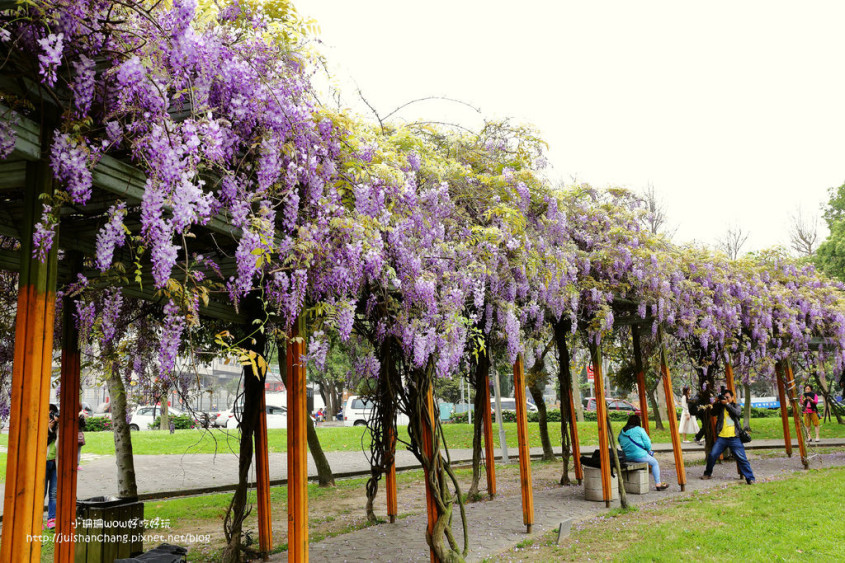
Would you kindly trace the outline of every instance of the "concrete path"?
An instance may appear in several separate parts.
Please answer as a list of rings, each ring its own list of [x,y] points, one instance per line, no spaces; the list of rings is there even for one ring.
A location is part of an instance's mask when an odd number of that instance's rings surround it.
[[[565,519],[572,519],[574,525],[607,510],[602,502],[591,502],[584,500],[583,488],[578,486],[568,487],[551,486],[545,489],[534,489],[535,522],[532,534],[527,534],[522,522],[521,498],[517,495],[467,505],[467,520],[470,533],[470,548],[467,561],[500,560],[505,558],[505,552],[524,540],[542,535],[554,529]],[[394,524],[382,524],[320,541],[310,545],[310,559],[316,561],[359,562],[384,561],[389,562],[428,561],[429,549],[425,542],[426,514],[420,513],[400,520]],[[642,505],[670,497],[688,495],[693,491],[728,486],[739,483],[731,464],[727,467],[717,467],[712,480],[704,481],[699,479],[704,469],[700,466],[687,467],[687,491],[682,493],[676,484],[663,493],[652,490],[646,495],[628,495],[631,504]],[[765,487],[765,482],[802,471],[800,460],[794,456],[753,460],[752,464],[759,486]],[[845,452],[815,456],[811,464],[813,468],[845,465]],[[674,466],[670,460],[673,456],[664,452],[658,455],[666,482],[675,483]],[[453,522],[453,532],[462,546],[462,526],[456,512]],[[270,561],[287,561],[287,553],[271,556]],[[519,560],[519,554],[512,554]]]
[[[233,452],[215,454],[151,455],[138,455],[134,456],[136,476],[139,494],[143,498],[160,498],[185,494],[201,494],[210,492],[231,490],[237,482],[238,457]],[[78,498],[83,499],[100,496],[116,495],[117,490],[115,457],[85,454],[83,449],[83,469],[78,474]],[[369,472],[368,454],[360,451],[328,452],[327,457],[336,477],[358,476]],[[286,482],[287,458],[284,452],[269,455],[270,477],[275,486]],[[397,452],[397,470],[419,468],[416,458],[408,451],[402,450]],[[471,463],[472,453],[470,449],[449,450],[453,463]],[[783,448],[783,440],[756,440],[749,444],[750,448]],[[845,446],[845,439],[826,439],[818,446]],[[687,443],[683,445],[684,451],[703,451],[703,446],[693,443]],[[671,444],[654,444],[656,452],[671,452]],[[317,473],[313,460],[309,454],[309,476],[316,477]],[[542,456],[542,448],[531,448],[531,456]],[[590,445],[581,450],[583,455],[590,455],[595,448]],[[516,460],[516,448],[508,448],[511,460]],[[254,463],[250,479],[255,480]],[[500,457],[501,453],[497,448],[495,456]],[[794,447],[797,453],[797,442]]]

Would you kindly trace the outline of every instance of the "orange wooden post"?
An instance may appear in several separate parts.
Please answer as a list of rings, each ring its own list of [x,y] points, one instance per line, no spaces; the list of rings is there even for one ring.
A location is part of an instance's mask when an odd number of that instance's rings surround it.
[[[54,562],[59,563],[72,563],[75,558],[76,509],[77,491],[78,442],[80,402],[80,360],[79,341],[74,319],[75,300],[66,296],[63,298],[62,317],[61,382],[59,409],[60,407],[58,459],[57,508],[55,537],[62,540],[54,542]],[[77,257],[75,266],[77,271],[81,271],[81,259]]]
[[[523,357],[520,352],[514,365],[514,394],[516,406],[521,490],[522,496],[523,520],[529,534],[531,533],[534,520],[534,513],[533,492],[530,459],[530,450],[527,435],[527,404],[526,399]]]
[[[492,424],[492,408],[490,394],[489,363],[488,361],[488,369],[485,371],[482,383],[483,389],[477,389],[476,393],[483,393],[483,426],[485,445],[486,471],[488,495],[492,499],[496,494],[496,484],[495,461]]]
[[[386,485],[385,483],[387,502],[387,512],[390,523],[395,523],[398,513],[397,490],[395,457],[396,441],[396,436],[394,428],[392,426],[387,429],[387,441],[389,448],[390,463],[386,476]]]
[[[421,416],[420,426],[422,437],[422,447],[424,456],[429,460],[434,460],[440,454],[434,451],[433,442],[433,435],[435,430],[433,412],[433,392],[430,385],[426,392],[426,411]],[[432,489],[431,480],[436,479],[436,475],[431,475],[426,467],[425,470],[427,523],[427,533],[429,537],[433,534],[438,515],[437,506]],[[439,559],[433,549],[430,549],[430,562],[437,563]],[[433,461],[433,465],[436,469],[437,463]]]
[[[570,431],[571,447],[574,460],[574,467],[576,478],[580,485],[583,481],[583,469],[580,458],[580,446],[577,426],[576,413],[573,395],[572,382],[570,382],[568,396],[569,406],[570,404],[571,424],[569,425]]]
[[[663,336],[662,327],[658,326],[658,337],[660,348],[661,369],[665,395],[666,399],[670,432],[673,448],[677,479],[682,491],[685,491],[686,479],[685,468],[683,459],[683,455],[679,433],[678,420],[675,408],[674,397],[671,381],[671,377],[669,369],[666,363],[665,347],[663,341]]]
[[[638,396],[640,405],[642,426],[650,436],[650,428],[648,414],[648,407],[646,395],[646,386],[642,356],[639,329],[638,325],[631,326],[633,344],[634,360],[637,380]]]
[[[804,434],[801,425],[801,415],[799,407],[799,403],[797,398],[796,385],[793,372],[789,360],[785,360],[785,364],[787,380],[786,384],[789,394],[793,412],[793,416],[802,463],[805,469],[809,469],[809,463],[807,458],[806,445],[804,439]]]
[[[44,262],[32,258],[32,231],[41,214],[40,194],[52,194],[52,172],[44,157],[41,161],[27,163],[24,218],[21,230],[21,266],[16,319],[7,461],[0,561],[10,563],[41,560],[41,543],[39,539],[42,534],[50,384],[51,375],[57,258],[56,242]]]
[[[265,393],[263,389],[260,396],[260,410],[254,434],[254,442],[256,466],[257,512],[259,540],[259,551],[266,554],[272,549],[272,530],[268,449],[267,426],[267,413]]]
[[[730,390],[734,397],[737,396],[734,378],[733,368],[730,362],[726,362],[725,367],[725,372],[727,389]],[[744,400],[750,400],[750,397],[749,397]]]
[[[607,424],[607,407],[605,397],[602,364],[601,343],[591,345],[591,351],[593,366],[597,419],[601,472],[603,500],[605,501],[606,507],[610,507],[612,496],[611,486],[612,488],[609,452],[609,444]]]
[[[782,423],[785,450],[789,458],[792,454],[792,448],[790,432],[788,411],[786,402],[787,402],[785,390],[784,377],[784,366],[782,361],[776,362],[776,378]]]
[[[306,374],[303,358],[305,351],[305,330],[304,319],[301,315],[294,324],[287,350],[287,398],[288,418],[287,422],[288,498],[288,561],[307,562],[309,558],[308,543],[307,450],[307,427]]]

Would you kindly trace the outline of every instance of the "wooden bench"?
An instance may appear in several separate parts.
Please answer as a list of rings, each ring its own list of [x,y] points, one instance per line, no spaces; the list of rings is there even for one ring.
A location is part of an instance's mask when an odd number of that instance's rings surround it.
[[[622,477],[626,492],[630,494],[645,494],[650,490],[648,481],[649,475],[647,462],[636,463],[628,462],[622,469]],[[602,502],[603,498],[601,478],[601,469],[584,466],[584,487],[586,500]],[[612,476],[611,481],[611,500],[619,500],[618,481],[618,476]]]

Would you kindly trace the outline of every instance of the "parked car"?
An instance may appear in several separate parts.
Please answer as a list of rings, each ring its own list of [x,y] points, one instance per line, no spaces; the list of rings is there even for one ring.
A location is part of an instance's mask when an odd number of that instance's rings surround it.
[[[607,409],[615,411],[626,411],[641,416],[641,410],[628,401],[623,399],[606,398]],[[585,409],[589,411],[596,411],[596,401],[594,397],[591,397],[584,400],[585,404]]]
[[[219,412],[216,416],[211,422],[211,426],[218,428],[226,428],[228,420],[234,416],[234,410],[232,408]]]
[[[139,406],[133,413],[130,420],[129,425],[130,430],[134,431],[143,430],[150,430],[150,426],[161,413],[161,405],[146,405],[144,406]],[[168,409],[169,416],[178,416],[182,414],[181,410],[171,406]]]
[[[100,417],[106,417],[110,418],[111,414],[111,402],[106,402],[104,403],[100,403],[94,410],[91,416]]]
[[[266,408],[267,429],[283,429],[287,428],[287,411],[286,407],[267,405]],[[240,424],[237,417],[233,415],[227,418],[226,427],[228,429],[237,429]]]
[[[501,407],[502,411],[516,411],[516,399],[511,397],[503,397],[500,399],[501,403]],[[535,404],[530,402],[526,402],[527,412],[537,412],[538,410]],[[495,412],[495,398],[491,397],[491,406]]]
[[[366,426],[372,412],[372,403],[366,398],[352,395],[348,398],[344,406],[343,417],[344,426]],[[397,414],[397,425],[407,425],[409,422],[408,416],[401,412]]]
[[[85,415],[89,417],[93,415],[93,410],[89,403],[85,402],[81,402],[80,407],[81,405],[81,410]]]

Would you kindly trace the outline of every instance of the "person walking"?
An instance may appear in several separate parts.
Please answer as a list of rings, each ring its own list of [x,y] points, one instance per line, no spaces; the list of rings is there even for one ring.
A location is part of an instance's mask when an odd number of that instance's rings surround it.
[[[57,480],[57,468],[56,464],[57,450],[57,428],[59,415],[59,411],[55,404],[50,404],[49,411],[48,436],[45,481],[45,493],[48,498],[48,518],[45,526],[48,530],[55,528],[56,506]],[[37,501],[43,508],[43,498]]]
[[[804,422],[808,442],[811,441],[811,426],[815,426],[816,442],[820,442],[820,421],[818,411],[818,406],[819,398],[810,385],[805,385],[802,402],[803,406]]]
[[[689,407],[690,393],[690,387],[686,386],[682,389],[681,404],[682,412],[680,418],[680,427],[679,431],[683,437],[683,442],[690,443],[690,442],[687,438],[687,434],[698,434],[699,428],[694,417],[691,416]]]
[[[82,470],[81,463],[81,452],[82,446],[84,446],[86,442],[85,441],[84,431],[86,427],[87,414],[83,408],[79,413],[78,420],[79,420],[78,437],[78,445],[77,466],[77,470],[80,471]]]
[[[735,403],[734,395],[730,390],[726,390],[719,395],[711,410],[711,416],[717,417],[716,432],[717,438],[709,455],[704,473],[701,478],[707,480],[711,478],[714,465],[726,448],[730,447],[737,462],[738,469],[749,485],[756,482],[751,466],[747,458],[743,444],[739,437],[741,411],[739,406]]]
[[[641,418],[637,415],[630,415],[626,425],[619,434],[619,443],[622,448],[627,461],[647,463],[651,468],[652,475],[655,482],[655,486],[658,491],[664,491],[670,486],[666,483],[661,482],[659,463],[653,456],[652,446],[649,436],[641,426]]]

